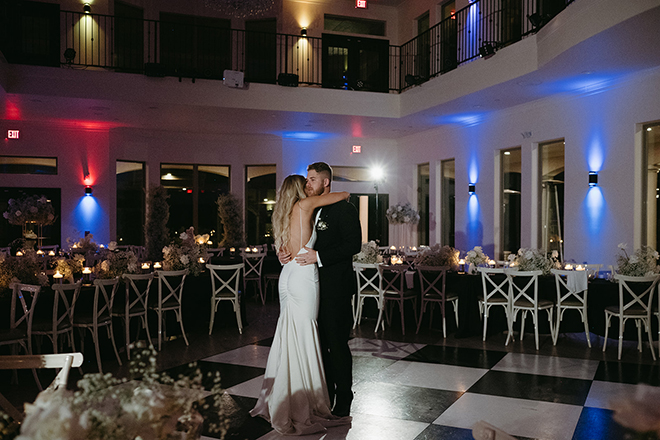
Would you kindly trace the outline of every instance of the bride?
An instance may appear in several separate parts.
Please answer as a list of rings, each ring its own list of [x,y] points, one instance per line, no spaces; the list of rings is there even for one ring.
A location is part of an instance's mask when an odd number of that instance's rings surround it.
[[[323,367],[317,324],[319,301],[318,269],[316,265],[300,266],[294,259],[283,266],[279,282],[280,314],[268,359],[262,387],[257,403],[249,413],[253,416],[260,416],[268,420],[278,433],[289,435],[303,435],[324,431],[326,427],[351,423],[351,417],[337,418],[331,414],[329,397]],[[277,251],[285,250],[294,255],[305,252],[303,245],[313,249],[316,236],[312,221],[315,209],[332,204],[347,198],[349,194],[345,192],[306,197],[305,190],[306,179],[299,175],[291,175],[285,179],[279,191],[276,205],[272,217]]]

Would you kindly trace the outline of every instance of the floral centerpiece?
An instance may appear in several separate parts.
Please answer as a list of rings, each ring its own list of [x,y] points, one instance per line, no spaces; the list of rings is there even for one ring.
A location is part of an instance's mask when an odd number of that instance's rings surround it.
[[[660,271],[660,267],[656,264],[659,257],[658,252],[652,248],[647,246],[643,246],[636,250],[634,254],[629,256],[626,251],[627,244],[622,243],[618,245],[620,252],[617,256],[617,272],[622,275],[627,276],[637,276],[639,277],[657,275]]]
[[[73,278],[74,274],[80,274],[83,269],[84,256],[80,254],[76,254],[71,258],[58,258],[53,262],[53,266],[54,270],[62,275],[63,279],[67,279],[73,282]]]
[[[99,248],[98,244],[94,241],[93,234],[90,233],[79,239],[71,239],[70,237],[66,239],[67,244],[70,249],[74,251],[83,253],[92,252],[96,252]]]
[[[551,273],[551,269],[557,268],[556,262],[552,259],[547,257],[543,251],[536,249],[520,248],[513,260],[514,265],[521,271],[534,271],[541,270],[545,276]]]
[[[208,261],[208,256],[206,244],[209,239],[208,234],[194,236],[194,227],[190,227],[187,231],[180,234],[180,243],[173,243],[163,248],[163,266],[164,270],[171,271],[188,269],[191,276],[198,276],[201,272],[206,261]]]
[[[399,204],[391,206],[386,212],[386,216],[390,224],[417,224],[420,218],[419,213],[414,209],[410,203],[406,203],[404,204]]]
[[[35,250],[24,250],[24,255],[21,257],[16,257],[10,256],[0,253],[0,295],[7,290],[12,283],[17,282],[28,284],[47,286],[49,282],[48,278],[42,271],[41,263]]]
[[[453,270],[457,270],[459,259],[459,251],[447,245],[442,246],[439,244],[434,244],[433,246],[427,247],[420,251],[414,261],[415,265],[420,266],[448,266]]]
[[[382,262],[382,257],[379,253],[378,246],[376,242],[372,240],[366,243],[362,243],[361,250],[359,253],[353,256],[353,261],[358,263],[367,264],[374,264]]]
[[[63,387],[46,390],[39,394],[34,403],[25,405],[26,416],[21,426],[17,440],[60,439],[162,439],[199,438],[204,420],[197,410],[208,407],[203,402],[207,394],[202,383],[205,376],[193,365],[189,366],[194,369],[192,376],[179,376],[176,380],[163,373],[156,373],[156,353],[152,346],[141,350],[136,350],[130,365],[130,378],[118,379],[109,374],[86,374],[78,383],[78,390],[74,392]],[[224,438],[229,420],[223,420],[221,404],[222,395],[219,384],[219,373],[206,375],[213,383],[212,393],[214,411],[221,415],[220,422],[209,426],[209,430]]]
[[[637,436],[632,438],[648,440],[656,439],[660,439],[660,407],[656,404],[660,399],[660,388],[653,386],[642,384],[636,385],[634,393],[623,394],[614,399],[610,403],[614,411],[613,418],[619,424],[636,432]]]
[[[34,223],[40,225],[48,225],[53,223],[56,219],[53,207],[50,201],[43,195],[40,196],[34,195],[19,199],[9,199],[7,211],[3,213],[4,218],[12,225],[24,225],[27,223]]]
[[[465,262],[474,266],[478,266],[488,264],[489,258],[483,251],[482,246],[475,246],[472,250],[468,251],[465,258]]]
[[[138,273],[140,267],[136,255],[131,251],[117,251],[115,246],[109,246],[108,249],[104,251],[102,260],[96,265],[95,270],[97,278],[108,279],[119,277],[126,273],[133,274]]]

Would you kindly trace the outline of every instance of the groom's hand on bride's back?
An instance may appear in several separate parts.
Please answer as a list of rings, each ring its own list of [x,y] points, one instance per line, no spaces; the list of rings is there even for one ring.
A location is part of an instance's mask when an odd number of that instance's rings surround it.
[[[291,259],[291,254],[287,251],[283,249],[282,248],[278,254],[278,258],[281,264],[283,265],[288,263],[292,258]]]

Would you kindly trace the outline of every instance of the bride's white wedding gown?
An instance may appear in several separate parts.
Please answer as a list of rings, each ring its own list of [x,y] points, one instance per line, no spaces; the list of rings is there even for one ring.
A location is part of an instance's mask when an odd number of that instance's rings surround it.
[[[326,427],[351,423],[351,417],[337,418],[331,414],[329,397],[323,368],[317,322],[319,298],[318,270],[316,265],[301,266],[293,259],[282,268],[279,282],[280,314],[268,359],[262,387],[257,403],[249,413],[253,416],[260,416],[268,420],[278,433],[289,435],[303,435],[324,431]],[[306,246],[312,249],[316,239],[316,232],[312,228],[312,235]],[[298,254],[308,251],[301,249]]]

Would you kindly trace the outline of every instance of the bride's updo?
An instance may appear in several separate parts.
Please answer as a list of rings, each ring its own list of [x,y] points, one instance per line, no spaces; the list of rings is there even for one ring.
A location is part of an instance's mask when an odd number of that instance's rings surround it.
[[[300,175],[294,174],[285,178],[278,192],[276,204],[273,211],[272,218],[276,250],[278,251],[288,243],[290,236],[290,219],[293,206],[300,200],[306,197],[305,191],[306,179]]]

